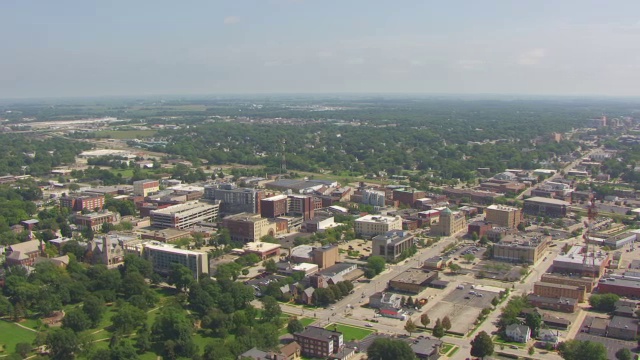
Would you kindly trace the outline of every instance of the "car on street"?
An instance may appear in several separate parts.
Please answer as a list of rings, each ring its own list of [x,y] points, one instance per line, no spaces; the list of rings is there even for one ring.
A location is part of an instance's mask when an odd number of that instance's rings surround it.
[[[365,326],[368,327],[372,327],[374,326],[370,323],[366,323]]]

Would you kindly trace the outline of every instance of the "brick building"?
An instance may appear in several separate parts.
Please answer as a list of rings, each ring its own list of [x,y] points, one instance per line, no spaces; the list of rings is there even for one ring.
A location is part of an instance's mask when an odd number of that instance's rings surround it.
[[[288,199],[286,195],[278,195],[270,197],[260,200],[260,213],[263,218],[274,218],[286,215],[288,211]]]
[[[74,223],[81,229],[91,227],[93,231],[99,231],[104,223],[108,223],[113,224],[119,222],[120,218],[120,214],[107,211],[103,211],[99,212],[95,212],[87,214],[79,214],[75,215],[74,219]]]
[[[233,240],[246,242],[255,241],[266,235],[275,236],[277,230],[275,222],[270,222],[267,218],[262,218],[260,214],[242,213],[228,216],[223,219],[223,227],[228,229]]]
[[[489,222],[483,221],[476,221],[469,224],[468,225],[467,230],[467,234],[472,237],[474,233],[480,238],[486,235],[487,231],[491,230],[493,228],[493,224]]]
[[[384,257],[387,261],[392,262],[402,255],[404,251],[409,251],[414,244],[414,236],[404,231],[398,230],[394,230],[381,235],[378,235],[372,238],[372,255]]]
[[[415,202],[419,199],[424,198],[426,194],[424,191],[420,191],[415,189],[403,189],[399,190],[393,190],[393,201],[397,201],[401,204],[411,207],[413,207]]]
[[[354,223],[355,233],[361,236],[374,236],[382,234],[392,230],[402,230],[402,218],[397,216],[395,217],[380,215],[366,215],[355,220]]]
[[[485,221],[493,223],[495,226],[502,227],[517,228],[518,224],[522,221],[522,211],[518,208],[501,205],[489,205],[485,210]]]
[[[440,212],[439,222],[431,227],[430,235],[437,236],[451,236],[461,231],[466,230],[467,225],[465,216],[460,212],[452,212],[450,209],[446,208]]]
[[[320,358],[324,359],[338,352],[344,345],[343,335],[339,332],[313,326],[308,326],[302,332],[294,333],[294,341],[298,343],[301,347],[301,352],[303,356],[314,358]]]
[[[539,295],[544,297],[557,298],[571,298],[575,299],[579,302],[585,301],[586,296],[586,292],[583,287],[567,285],[549,283],[539,282],[535,282],[534,285],[534,294]]]
[[[524,233],[517,233],[519,234],[505,236],[497,243],[493,245],[493,258],[499,260],[517,262],[524,262],[534,264],[541,258],[551,242],[551,236],[547,236],[542,234],[538,234],[532,235]]]
[[[565,217],[567,213],[567,210],[570,205],[568,202],[562,200],[539,197],[532,197],[524,200],[524,213],[531,215],[540,215],[554,217]]]
[[[159,181],[155,180],[145,179],[147,180],[141,180],[133,182],[133,187],[134,195],[146,197],[147,196],[159,192],[160,187]]]
[[[87,210],[92,211],[99,210],[103,209],[105,201],[105,197],[101,195],[91,194],[71,194],[60,198],[60,206],[64,208],[68,208],[74,211],[78,211]]]

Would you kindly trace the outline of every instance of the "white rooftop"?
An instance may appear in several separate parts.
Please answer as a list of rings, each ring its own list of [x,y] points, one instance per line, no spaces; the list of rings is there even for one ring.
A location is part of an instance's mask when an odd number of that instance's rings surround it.
[[[243,248],[244,251],[266,252],[276,249],[281,247],[281,244],[277,244],[264,242],[249,242],[244,245]]]

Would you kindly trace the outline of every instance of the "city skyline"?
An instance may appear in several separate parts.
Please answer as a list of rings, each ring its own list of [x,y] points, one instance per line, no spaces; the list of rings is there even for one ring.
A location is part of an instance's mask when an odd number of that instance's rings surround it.
[[[321,2],[287,0],[194,2],[188,7],[180,3],[162,1],[112,2],[107,5],[72,0],[53,3],[41,1],[8,1],[1,4],[4,55],[0,59],[0,98],[63,97],[231,94],[360,93],[411,94],[484,94],[640,96],[634,85],[640,78],[640,19],[637,15],[640,4],[629,1],[616,2],[614,6],[600,1],[582,1],[513,3],[504,1],[438,3],[434,2],[409,1],[399,4],[379,1]]]

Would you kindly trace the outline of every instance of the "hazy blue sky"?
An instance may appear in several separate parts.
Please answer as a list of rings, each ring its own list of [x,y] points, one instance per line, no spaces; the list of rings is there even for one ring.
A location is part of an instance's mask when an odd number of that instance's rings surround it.
[[[456,1],[296,0],[165,1],[161,0],[0,0],[0,98],[33,97],[166,94],[378,92],[387,93],[455,93],[640,95],[640,0],[622,1],[555,0],[551,1],[485,0]]]

